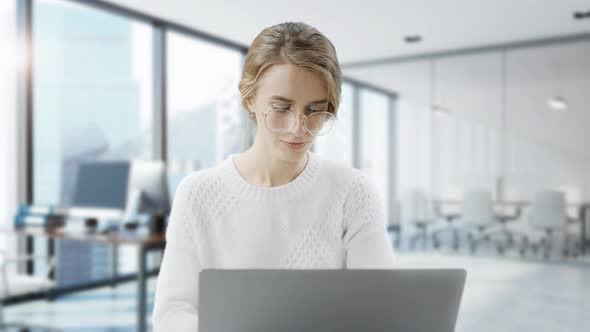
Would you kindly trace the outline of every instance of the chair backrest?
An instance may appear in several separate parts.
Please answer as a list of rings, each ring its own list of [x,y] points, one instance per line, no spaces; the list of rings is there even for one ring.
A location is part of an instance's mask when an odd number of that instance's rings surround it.
[[[463,195],[462,210],[462,218],[464,222],[480,226],[491,225],[496,222],[495,213],[493,207],[493,202],[491,193],[489,191],[481,190],[469,190]]]
[[[401,212],[400,203],[397,199],[393,199],[391,203],[391,212],[389,216],[389,220],[387,221],[387,225],[389,226],[400,225],[402,221],[401,220]]]
[[[529,218],[529,223],[533,228],[552,229],[559,229],[565,227],[567,223],[565,195],[563,192],[552,190],[545,190],[535,193],[531,204],[531,208]]]
[[[401,204],[401,218],[403,223],[417,223],[434,222],[432,207],[431,203],[427,195],[424,191],[417,189],[411,189],[404,193]]]

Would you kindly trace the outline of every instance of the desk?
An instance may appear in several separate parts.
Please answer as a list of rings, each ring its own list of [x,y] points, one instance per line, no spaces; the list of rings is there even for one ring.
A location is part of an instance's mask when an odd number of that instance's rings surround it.
[[[98,244],[104,244],[116,246],[124,244],[128,244],[137,246],[139,250],[138,258],[137,279],[137,332],[143,332],[147,331],[147,281],[146,268],[147,253],[154,250],[164,251],[166,242],[165,239],[165,234],[144,234],[131,231],[116,231],[104,234],[100,233],[85,233],[77,232],[73,233],[61,227],[48,228],[36,227],[32,226],[18,229],[10,228],[0,228],[0,233],[11,235],[35,237],[40,236],[56,240],[71,240],[88,242]],[[113,279],[117,276],[114,268]]]

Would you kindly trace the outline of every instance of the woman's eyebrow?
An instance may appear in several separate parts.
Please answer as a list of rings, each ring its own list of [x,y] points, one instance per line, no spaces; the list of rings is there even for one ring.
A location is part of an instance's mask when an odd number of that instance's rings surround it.
[[[288,102],[292,103],[295,101],[288,99],[288,98],[276,95],[274,95],[269,98],[270,100],[274,100]],[[323,104],[328,103],[328,100],[324,98],[324,99],[317,100],[309,103],[308,105],[317,104]]]

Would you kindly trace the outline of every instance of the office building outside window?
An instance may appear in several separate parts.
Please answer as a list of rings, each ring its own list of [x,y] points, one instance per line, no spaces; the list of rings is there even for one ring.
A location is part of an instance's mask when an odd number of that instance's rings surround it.
[[[0,113],[2,114],[0,124],[0,171],[0,183],[2,187],[0,191],[0,226],[9,225],[16,208],[17,198],[17,184],[16,180],[17,160],[16,146],[17,130],[17,111],[16,98],[17,94],[16,75],[18,65],[25,65],[17,61],[17,52],[16,48],[9,47],[0,52]],[[0,1],[0,44],[5,45],[17,45],[16,32],[16,1]],[[11,254],[15,249],[14,240],[0,234],[0,250],[8,250]]]
[[[232,153],[242,152],[246,139],[244,131],[246,112],[241,109],[238,85],[241,73],[243,54],[239,51],[174,32],[168,32],[167,37],[167,148],[170,192],[174,193],[176,187],[182,178],[190,173],[203,168],[212,167]]]

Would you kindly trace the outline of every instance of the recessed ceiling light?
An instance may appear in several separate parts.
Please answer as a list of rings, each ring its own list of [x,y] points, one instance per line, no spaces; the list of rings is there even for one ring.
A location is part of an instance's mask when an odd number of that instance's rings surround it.
[[[575,13],[574,11],[573,17],[578,20],[585,19],[586,19],[590,18],[590,11],[582,12],[584,11],[576,11]]]
[[[432,107],[432,111],[434,114],[435,115],[439,117],[446,117],[450,116],[450,110],[446,108],[437,105],[433,105]]]
[[[551,109],[557,111],[566,111],[568,108],[568,104],[567,100],[563,97],[559,96],[555,96],[547,100],[547,106]]]
[[[404,41],[407,43],[417,43],[422,41],[422,37],[419,35],[409,35],[404,37]]]

